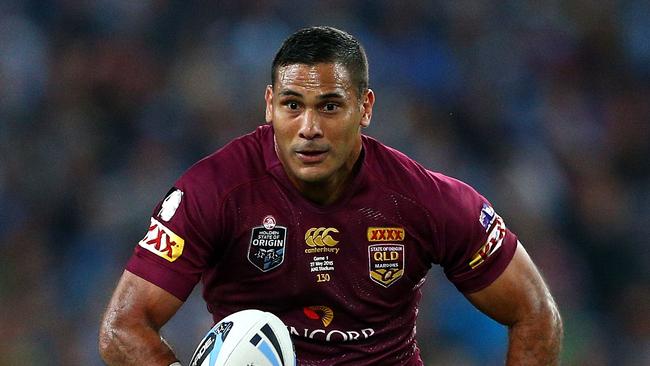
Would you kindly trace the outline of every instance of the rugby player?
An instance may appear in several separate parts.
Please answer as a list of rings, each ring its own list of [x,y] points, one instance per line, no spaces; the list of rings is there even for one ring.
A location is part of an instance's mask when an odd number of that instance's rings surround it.
[[[177,181],[153,211],[148,232],[137,245],[110,300],[101,325],[99,344],[101,356],[110,365],[170,365],[179,361],[158,331],[179,309],[197,283],[202,281],[204,298],[215,322],[236,311],[251,308],[272,312],[284,321],[292,336],[299,365],[422,365],[414,329],[424,277],[433,264],[442,266],[447,278],[482,312],[509,328],[508,365],[557,365],[562,333],[561,319],[552,296],[525,249],[487,199],[463,182],[434,172],[361,132],[371,121],[375,94],[368,86],[368,63],[362,46],[351,35],[331,27],[310,27],[296,32],[284,42],[273,61],[271,85],[266,86],[266,124],[241,137],[193,165]]]

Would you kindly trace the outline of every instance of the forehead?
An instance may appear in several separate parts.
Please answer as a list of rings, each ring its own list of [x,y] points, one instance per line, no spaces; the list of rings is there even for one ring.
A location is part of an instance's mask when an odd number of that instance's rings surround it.
[[[337,91],[341,93],[352,93],[352,84],[349,72],[344,66],[338,63],[320,63],[315,65],[297,64],[292,64],[284,66],[278,68],[277,73],[276,84],[274,88],[276,92],[285,89],[300,89],[304,92],[315,92],[319,93]]]

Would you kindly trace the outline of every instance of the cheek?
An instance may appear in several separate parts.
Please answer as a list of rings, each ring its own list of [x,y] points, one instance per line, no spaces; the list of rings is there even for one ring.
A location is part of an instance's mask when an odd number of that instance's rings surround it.
[[[290,126],[285,125],[274,122],[275,139],[277,146],[278,150],[284,155],[289,151],[294,140],[294,135],[293,131]]]
[[[349,142],[355,141],[358,137],[360,125],[358,119],[350,119],[346,125],[348,127],[341,133],[343,134],[345,139]]]
[[[278,126],[279,125],[279,128],[275,128],[276,134],[276,139],[283,142],[283,144],[289,144],[293,139],[295,132],[293,127],[287,124],[275,124],[274,126]]]
[[[334,146],[335,151],[335,155],[341,158],[347,156],[354,147],[356,135],[353,131],[347,129],[345,130],[339,131],[335,134],[331,134],[329,138],[330,143]]]
[[[287,144],[287,136],[286,132],[282,129],[275,126],[274,127],[275,137],[275,141],[277,145],[277,146],[280,150],[284,150]]]

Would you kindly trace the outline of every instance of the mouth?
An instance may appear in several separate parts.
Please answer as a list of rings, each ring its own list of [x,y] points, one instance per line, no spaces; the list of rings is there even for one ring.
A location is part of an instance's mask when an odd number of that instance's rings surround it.
[[[294,152],[298,158],[302,163],[307,164],[316,164],[322,162],[327,157],[328,150],[298,150]]]

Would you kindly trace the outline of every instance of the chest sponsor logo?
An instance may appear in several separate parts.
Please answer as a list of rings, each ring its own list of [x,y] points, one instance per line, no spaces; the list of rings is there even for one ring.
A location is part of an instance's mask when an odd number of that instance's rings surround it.
[[[369,263],[369,271],[370,279],[384,287],[388,287],[394,283],[402,277],[404,273],[404,245],[398,244],[375,244],[368,247]]]
[[[368,241],[373,242],[389,242],[402,241],[404,240],[405,232],[403,228],[399,227],[369,227],[367,230],[367,237]]]
[[[311,306],[303,308],[303,312],[307,318],[314,320],[320,320],[324,327],[328,327],[331,323],[334,317],[334,313],[332,309],[326,306]]]
[[[247,257],[250,262],[261,271],[266,272],[278,267],[284,262],[287,232],[286,227],[276,225],[274,218],[271,226],[271,222],[268,217],[264,219],[264,225],[252,228]]]
[[[305,243],[309,248],[305,249],[305,253],[333,253],[338,254],[340,248],[334,247],[340,242],[333,237],[334,234],[338,234],[340,232],[335,228],[330,228],[321,227],[317,228],[310,228],[305,234]]]
[[[367,339],[373,336],[376,331],[372,328],[367,328],[355,330],[324,329],[320,328],[299,328],[289,325],[288,328],[291,335],[316,340],[330,342],[346,342]],[[322,322],[324,328],[328,328],[331,324],[334,318],[334,312],[329,306],[310,306],[302,308],[304,315],[309,319]]]
[[[331,329],[333,330],[303,328],[302,330],[292,326],[287,326],[291,335],[316,340],[330,342],[345,342],[366,339],[370,338],[375,334],[375,330],[372,328],[366,328],[358,330],[345,330]]]
[[[173,232],[161,223],[153,218],[151,218],[150,226],[146,235],[139,243],[141,247],[155,254],[160,257],[172,262],[179,258],[182,254],[185,240]]]

